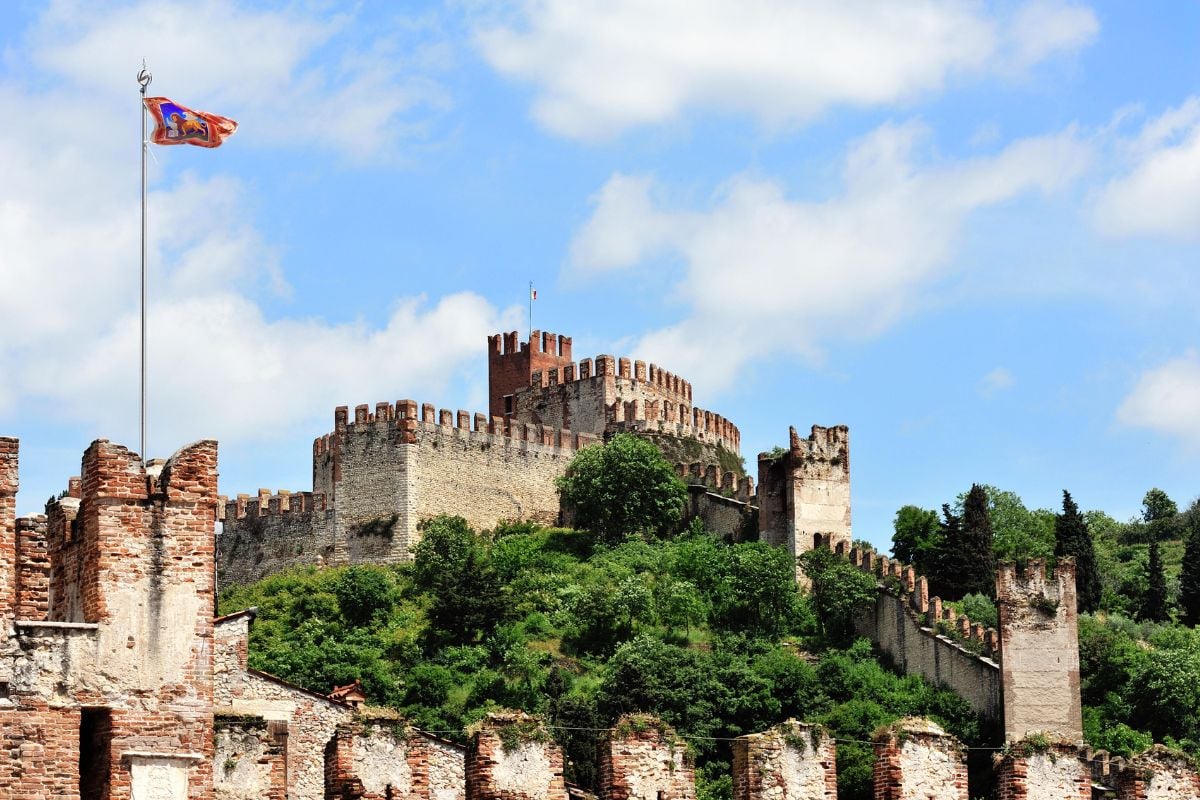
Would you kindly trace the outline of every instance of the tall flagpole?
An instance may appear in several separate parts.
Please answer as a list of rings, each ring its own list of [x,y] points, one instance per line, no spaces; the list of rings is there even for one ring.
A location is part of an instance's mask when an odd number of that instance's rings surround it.
[[[146,321],[147,275],[146,265],[147,233],[146,207],[147,203],[147,152],[148,148],[147,127],[147,110],[144,102],[148,85],[153,81],[143,59],[143,67],[136,77],[140,87],[141,126],[142,130],[141,161],[141,287],[140,320],[141,345],[140,354],[140,453],[143,464],[147,463],[146,436],[146,409],[147,387],[146,380],[147,352],[147,325]]]
[[[532,348],[532,313],[533,291],[533,285],[531,280],[529,286],[528,302],[529,310],[528,318],[529,326],[529,338]]]

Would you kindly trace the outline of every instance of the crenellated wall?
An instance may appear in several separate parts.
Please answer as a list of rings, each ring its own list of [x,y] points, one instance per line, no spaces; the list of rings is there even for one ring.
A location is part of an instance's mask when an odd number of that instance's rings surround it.
[[[914,568],[876,552],[839,544],[834,551],[848,557],[851,563],[876,578],[878,587],[875,604],[869,613],[857,621],[858,632],[874,641],[892,660],[896,667],[907,674],[920,675],[932,683],[950,689],[968,702],[985,719],[999,721],[1002,716],[1002,694],[998,658],[999,636],[995,629],[989,629],[956,612],[939,598],[929,596],[927,578],[916,574]]]

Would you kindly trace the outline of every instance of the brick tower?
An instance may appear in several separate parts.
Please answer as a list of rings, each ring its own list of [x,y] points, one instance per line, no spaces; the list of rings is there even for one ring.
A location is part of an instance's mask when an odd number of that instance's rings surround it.
[[[534,372],[566,367],[572,363],[572,339],[568,337],[534,330],[531,334],[529,342],[518,342],[519,335],[516,331],[488,336],[489,396],[489,415],[493,417],[511,415],[513,410],[511,397],[517,392],[528,387]]]

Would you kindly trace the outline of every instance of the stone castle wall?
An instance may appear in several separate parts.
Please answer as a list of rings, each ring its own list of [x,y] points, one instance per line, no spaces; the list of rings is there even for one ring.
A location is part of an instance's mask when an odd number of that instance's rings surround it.
[[[649,715],[625,715],[618,720],[615,727],[600,745],[598,765],[599,780],[598,793],[600,800],[696,800],[694,764],[686,743],[666,724]]]
[[[834,740],[820,727],[789,720],[765,732],[740,737],[733,741],[732,756],[733,800],[837,800],[836,746]]]
[[[933,722],[924,719],[906,718],[895,724],[886,732],[876,738],[873,774],[875,800],[967,800],[969,795],[966,749],[955,737],[949,735]]]

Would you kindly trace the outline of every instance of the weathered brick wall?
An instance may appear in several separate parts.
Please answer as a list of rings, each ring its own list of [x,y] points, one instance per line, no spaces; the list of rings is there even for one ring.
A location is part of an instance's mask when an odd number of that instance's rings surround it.
[[[1045,561],[1032,559],[1022,572],[1013,564],[1002,564],[997,571],[997,602],[999,614],[1000,660],[1006,741],[1016,741],[1033,732],[1040,732],[1069,741],[1081,741],[1082,728],[1074,561],[1069,558],[1060,558],[1053,574],[1047,574]]]
[[[1092,796],[1092,777],[1089,767],[1079,759],[1076,746],[1068,743],[1056,743],[1047,748],[1032,749],[1021,742],[1014,742],[1009,752],[999,757],[996,767],[997,800],[1089,800]]]
[[[1094,760],[1092,766],[1093,778],[1115,786],[1119,800],[1195,800],[1200,797],[1200,775],[1186,754],[1171,750],[1161,745],[1154,745],[1151,749],[1130,760],[1114,759],[1110,769],[1097,770]],[[1100,753],[1100,760],[1105,769],[1111,765],[1105,753]],[[1105,774],[1097,775],[1098,770]]]
[[[19,441],[10,437],[0,437],[0,618],[9,616],[16,600],[14,581],[16,545],[16,496],[19,486]],[[0,630],[0,643],[7,638],[8,630]]]
[[[929,720],[907,718],[895,724],[875,741],[875,760],[873,771],[875,800],[968,800],[968,775],[965,747],[954,737],[947,734],[938,726]]]
[[[49,524],[46,516],[38,515],[20,519],[17,523],[16,546],[17,557],[15,618],[22,620],[47,620],[49,613],[49,591],[50,561],[48,547],[48,536]]]
[[[534,719],[520,712],[496,712],[488,715],[471,738],[465,755],[466,800],[568,800],[563,774],[563,753]]]
[[[818,537],[832,546],[842,543],[849,547],[852,537],[851,530],[849,432],[846,426],[827,428],[813,425],[809,438],[801,439],[794,428],[790,428],[790,447],[788,452],[776,458],[766,454],[759,455],[759,531],[762,540],[777,546],[786,546],[791,554],[796,558],[814,547]]]
[[[79,776],[80,712],[78,708],[49,708],[45,701],[28,700],[19,708],[0,708],[0,795],[15,800],[29,800],[60,797],[69,798],[78,796]]]
[[[214,800],[287,800],[286,773],[286,734],[280,736],[278,727],[274,732],[266,720],[260,718],[217,716],[214,723]]]
[[[418,731],[409,757],[414,773],[414,793],[423,800],[465,800],[466,794],[465,759],[465,748],[452,742]],[[426,786],[427,794],[420,794],[419,787]]]
[[[733,742],[732,763],[733,800],[837,800],[836,744],[820,726],[803,724],[789,720],[765,732],[740,737]]]
[[[678,737],[674,730],[658,719],[647,715],[627,715],[622,717],[600,746],[598,767],[599,781],[598,793],[601,800],[692,800],[696,797],[694,765],[685,741]]]
[[[222,519],[223,529],[217,540],[218,580],[221,586],[250,583],[294,565],[308,563],[323,564],[331,561],[334,550],[334,511],[326,508],[325,495],[304,492],[269,494],[264,490],[256,497],[241,495],[225,504]]]

